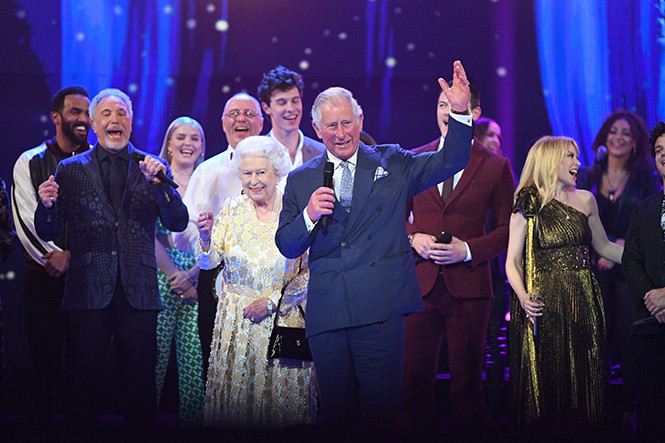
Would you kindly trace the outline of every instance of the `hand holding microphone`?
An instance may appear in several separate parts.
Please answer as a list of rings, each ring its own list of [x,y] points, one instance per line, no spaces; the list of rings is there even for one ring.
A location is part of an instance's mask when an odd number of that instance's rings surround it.
[[[148,180],[152,182],[152,178],[156,178],[167,183],[175,189],[179,186],[163,172],[167,169],[162,163],[148,156],[148,159],[142,154],[134,150],[130,156],[141,166],[141,170]],[[140,165],[142,161],[144,164]]]
[[[333,181],[334,163],[327,161],[324,168],[324,173],[323,186],[328,188],[333,189]],[[320,220],[321,224],[321,230],[324,235],[327,235],[327,231],[329,220],[329,215],[323,215]]]

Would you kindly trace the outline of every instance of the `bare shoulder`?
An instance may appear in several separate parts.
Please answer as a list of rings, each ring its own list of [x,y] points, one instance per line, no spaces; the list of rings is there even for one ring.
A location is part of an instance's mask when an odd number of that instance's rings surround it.
[[[570,198],[570,204],[577,209],[584,213],[588,215],[596,212],[597,204],[594,195],[589,191],[581,189],[576,189],[569,194]]]

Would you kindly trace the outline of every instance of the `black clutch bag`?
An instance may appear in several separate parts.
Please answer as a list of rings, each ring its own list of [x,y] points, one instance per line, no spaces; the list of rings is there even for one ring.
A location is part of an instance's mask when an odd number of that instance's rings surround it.
[[[305,328],[298,328],[279,326],[278,321],[280,314],[280,309],[283,297],[283,290],[275,314],[273,327],[269,342],[267,355],[268,359],[282,359],[306,361],[312,361],[313,359],[305,333]],[[306,317],[302,308],[299,304],[298,308],[303,318]]]

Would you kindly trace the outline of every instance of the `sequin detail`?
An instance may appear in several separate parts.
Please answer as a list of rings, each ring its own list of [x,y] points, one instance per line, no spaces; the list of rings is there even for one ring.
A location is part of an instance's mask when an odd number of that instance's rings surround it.
[[[537,353],[534,344],[531,325],[526,319],[517,297],[513,293],[511,299],[511,380],[512,416],[518,427],[525,430],[537,419],[560,410],[577,410],[594,429],[602,430],[607,422],[607,376],[604,311],[600,289],[590,268],[589,253],[591,234],[586,215],[556,200],[551,201],[538,212],[538,200],[521,199],[527,205],[519,208],[527,217],[527,230],[525,280],[529,291],[537,287],[545,305],[543,315],[539,320],[539,340]]]

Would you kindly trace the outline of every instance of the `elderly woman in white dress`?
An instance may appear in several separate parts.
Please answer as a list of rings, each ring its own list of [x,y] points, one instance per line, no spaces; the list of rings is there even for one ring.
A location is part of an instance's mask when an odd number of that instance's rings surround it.
[[[198,221],[200,237],[197,247],[197,260],[201,269],[212,269],[224,260],[223,281],[219,295],[206,387],[204,425],[231,428],[270,428],[313,422],[316,415],[314,371],[311,361],[296,365],[267,359],[267,350],[275,313],[283,288],[288,286],[290,295],[282,301],[280,324],[304,328],[304,320],[297,305],[304,306],[308,275],[305,256],[294,260],[284,258],[275,246],[274,237],[277,227],[282,197],[276,185],[290,170],[288,151],[278,142],[267,136],[252,136],[237,144],[231,163],[231,169],[241,177],[243,194],[226,202],[214,220],[212,212],[201,212]]]

